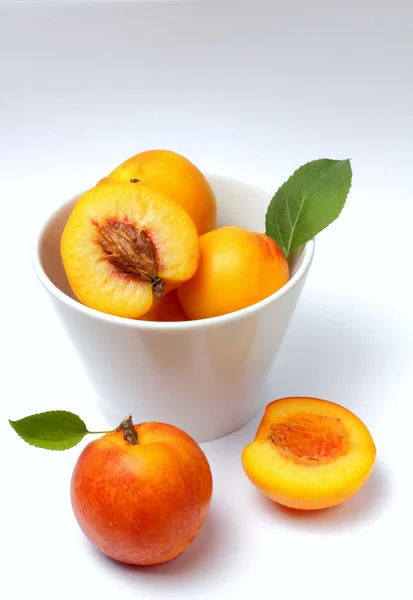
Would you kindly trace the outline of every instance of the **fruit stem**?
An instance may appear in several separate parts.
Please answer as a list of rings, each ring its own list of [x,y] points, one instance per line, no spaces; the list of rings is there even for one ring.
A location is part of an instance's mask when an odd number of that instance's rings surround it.
[[[131,415],[126,416],[116,430],[117,431],[123,431],[123,436],[125,441],[132,445],[136,445],[139,443],[137,433],[134,427]]]

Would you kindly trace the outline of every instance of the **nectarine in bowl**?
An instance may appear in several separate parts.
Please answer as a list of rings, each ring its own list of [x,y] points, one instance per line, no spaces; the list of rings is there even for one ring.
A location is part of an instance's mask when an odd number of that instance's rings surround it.
[[[79,354],[86,373],[96,394],[99,408],[111,426],[121,421],[125,414],[133,413],[139,421],[158,421],[170,423],[184,430],[198,442],[214,439],[238,429],[256,415],[277,391],[272,389],[267,396],[268,378],[303,288],[314,255],[314,239],[293,253],[273,285],[264,285],[266,296],[256,296],[250,305],[240,309],[235,305],[231,311],[217,296],[216,287],[210,286],[214,307],[198,302],[199,278],[208,275],[209,269],[199,270],[195,241],[197,232],[177,209],[167,207],[163,198],[156,198],[180,225],[183,238],[189,249],[190,262],[181,269],[182,248],[178,248],[175,262],[163,263],[166,295],[158,306],[151,309],[147,295],[142,295],[138,287],[126,290],[122,279],[118,282],[121,313],[113,314],[88,306],[96,293],[96,282],[89,271],[91,253],[85,252],[80,262],[71,262],[74,243],[80,244],[78,236],[89,235],[73,210],[80,197],[87,196],[85,215],[105,186],[120,189],[128,184],[115,184],[109,182],[70,198],[53,212],[42,225],[35,239],[32,257],[34,269],[49,298],[66,333]],[[205,175],[217,201],[217,227],[228,226],[228,232],[217,241],[223,248],[229,238],[237,240],[247,261],[254,261],[258,250],[277,256],[277,250],[264,246],[259,235],[252,244],[236,228],[256,232],[263,232],[265,213],[272,192],[241,181],[215,174]],[[109,223],[110,227],[101,231],[101,247],[106,251],[116,236],[121,236],[127,247],[132,233],[126,220],[122,225]],[[151,275],[151,247],[144,267],[145,275],[156,284],[156,291],[162,293],[158,278]],[[112,283],[103,265],[98,282],[105,294]],[[170,222],[165,218],[166,226],[162,232],[164,248],[171,247]],[[63,234],[70,218],[72,229],[62,248]],[[222,286],[235,286],[223,272]],[[216,229],[203,235],[214,241]],[[263,278],[260,269],[254,267],[254,275]],[[117,265],[124,257],[112,256]],[[84,250],[91,241],[85,238]],[[247,291],[240,285],[240,295]],[[192,286],[185,287],[187,279]],[[252,251],[245,250],[249,243]],[[147,244],[146,238],[139,243]]]

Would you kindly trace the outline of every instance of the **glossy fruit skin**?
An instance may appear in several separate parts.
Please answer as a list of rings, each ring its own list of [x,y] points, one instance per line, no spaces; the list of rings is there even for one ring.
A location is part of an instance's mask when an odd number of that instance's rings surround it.
[[[109,181],[133,182],[133,185],[143,185],[161,192],[167,195],[183,207],[188,213],[194,222],[199,236],[211,230],[216,226],[217,206],[215,195],[205,176],[193,163],[179,153],[170,150],[160,149],[154,149],[141,152],[127,159],[113,170],[108,176],[101,179],[97,185]]]
[[[74,513],[80,527],[91,543],[108,556],[120,562],[138,565],[148,565],[166,562],[176,558],[191,544],[198,534],[208,513],[212,494],[212,477],[208,461],[200,446],[186,433],[171,425],[160,423],[144,423],[135,426],[139,442],[136,446],[124,440],[122,431],[109,433],[89,443],[82,452],[75,466],[71,482],[71,500]]]
[[[224,315],[250,306],[269,296],[286,284],[289,278],[289,265],[280,248],[273,239],[264,234],[252,232],[242,228],[233,226],[223,226],[203,235],[199,239],[200,255],[199,266],[194,276],[178,289],[178,295],[182,308],[189,319],[202,319]]]
[[[369,431],[362,421],[349,410],[335,403],[316,398],[294,397],[276,400],[268,404],[253,441],[243,449],[241,460],[244,471],[249,479],[262,493],[275,502],[290,508],[305,510],[317,510],[331,507],[344,503],[356,494],[367,481],[374,467],[376,452],[375,444]],[[293,439],[295,444],[301,445],[306,451],[298,455],[282,448],[271,440],[271,428],[281,431],[280,423],[289,426],[278,439]],[[321,419],[331,424],[334,432],[320,425]],[[304,424],[302,431],[296,429],[297,422]],[[311,422],[315,423],[315,429],[310,426]]]
[[[160,322],[179,322],[188,320],[180,304],[177,294],[177,290],[175,289],[167,293],[159,300],[154,301],[150,310],[140,318],[140,320]]]

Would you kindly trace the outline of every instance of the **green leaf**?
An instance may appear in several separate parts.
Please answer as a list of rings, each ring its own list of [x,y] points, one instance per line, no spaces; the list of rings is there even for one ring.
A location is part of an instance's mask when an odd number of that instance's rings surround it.
[[[25,441],[31,445],[46,449],[55,450],[66,450],[78,444],[88,432],[84,421],[74,413],[61,410],[55,410],[31,415],[15,421],[9,420],[10,424],[19,436]]]
[[[270,202],[266,215],[266,234],[273,238],[281,248],[287,258],[298,248],[313,238],[335,220],[342,211],[351,186],[352,172],[349,160],[320,159],[309,162],[297,169],[294,173],[277,191]]]

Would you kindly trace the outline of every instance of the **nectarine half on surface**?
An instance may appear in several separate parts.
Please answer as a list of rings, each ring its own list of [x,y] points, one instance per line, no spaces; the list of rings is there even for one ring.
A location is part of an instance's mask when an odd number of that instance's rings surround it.
[[[376,451],[372,436],[361,420],[349,410],[337,404],[319,399],[298,397],[275,400],[267,406],[253,442],[246,446],[242,454],[242,466],[249,479],[260,491],[272,500],[287,507],[306,510],[327,508],[343,503],[357,493],[367,480],[374,466]]]
[[[97,310],[122,317],[139,318],[150,310],[154,301],[160,299],[166,290],[170,290],[194,276],[199,260],[199,245],[197,232],[194,223],[185,210],[166,195],[143,186],[133,186],[126,183],[107,183],[93,188],[84,194],[76,203],[65,226],[61,240],[61,253],[64,269],[74,293],[82,303]]]

